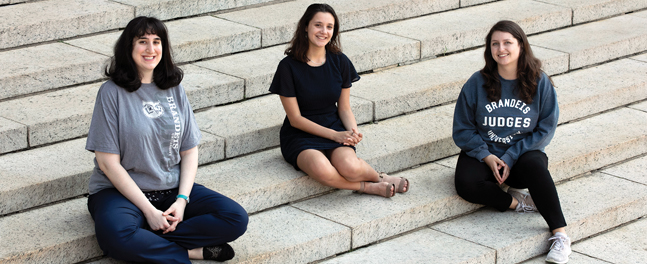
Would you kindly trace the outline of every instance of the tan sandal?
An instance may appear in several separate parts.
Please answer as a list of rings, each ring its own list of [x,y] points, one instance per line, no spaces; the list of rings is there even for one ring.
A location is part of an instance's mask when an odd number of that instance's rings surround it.
[[[410,190],[410,185],[408,179],[403,177],[396,177],[387,175],[385,172],[380,172],[378,173],[380,180],[380,182],[385,181],[389,183],[393,184],[397,187],[396,190],[397,193],[405,193]],[[405,184],[406,182],[407,189],[408,190],[404,191]],[[399,180],[396,178],[400,178]]]
[[[379,195],[383,197],[389,198],[393,196],[392,194],[391,196],[391,190],[395,190],[395,185],[391,184],[385,185],[379,183],[371,182],[360,182],[360,189],[356,192],[361,194],[364,193],[376,195]],[[365,189],[366,185],[366,183],[372,184],[370,185],[371,186]],[[383,188],[380,186],[376,186],[376,185],[381,185],[386,187]],[[392,187],[390,188],[387,187]]]

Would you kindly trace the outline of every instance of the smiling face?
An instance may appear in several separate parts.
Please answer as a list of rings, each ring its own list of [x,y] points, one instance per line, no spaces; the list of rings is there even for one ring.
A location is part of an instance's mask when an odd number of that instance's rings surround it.
[[[491,49],[491,54],[493,58],[497,63],[499,68],[505,68],[509,70],[513,69],[516,71],[517,64],[520,54],[520,48],[519,41],[510,34],[511,33],[499,31],[495,31],[492,35],[491,40],[489,44]]]
[[[333,36],[334,30],[334,26],[335,20],[332,14],[324,12],[317,12],[310,21],[306,30],[309,42],[309,47],[325,47],[329,43]]]
[[[136,65],[141,78],[142,83],[148,83],[152,82],[152,76],[155,68],[161,60],[162,54],[162,43],[160,37],[155,34],[144,34],[146,35],[133,39],[132,58]]]

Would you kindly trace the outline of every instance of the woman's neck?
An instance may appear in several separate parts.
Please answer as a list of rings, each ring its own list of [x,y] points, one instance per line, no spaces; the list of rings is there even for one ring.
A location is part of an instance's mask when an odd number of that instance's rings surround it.
[[[326,60],[326,52],[325,47],[310,46],[308,49],[307,54],[306,54],[309,61],[308,64],[315,66],[317,66],[323,64]]]
[[[504,79],[509,80],[513,80],[517,79],[517,69],[516,65],[505,67],[499,65],[497,69],[500,76]]]
[[[150,72],[142,72],[140,75],[141,84],[142,83],[152,83],[153,81],[153,73],[152,71]]]

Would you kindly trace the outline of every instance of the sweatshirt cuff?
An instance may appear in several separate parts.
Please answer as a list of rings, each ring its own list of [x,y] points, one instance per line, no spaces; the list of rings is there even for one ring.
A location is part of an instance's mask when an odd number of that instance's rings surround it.
[[[478,152],[475,157],[475,158],[481,162],[483,162],[483,159],[488,156],[492,154],[487,150],[483,150],[479,152]]]
[[[507,166],[511,169],[516,161],[517,160],[513,160],[511,156],[506,153],[500,159],[505,162]]]

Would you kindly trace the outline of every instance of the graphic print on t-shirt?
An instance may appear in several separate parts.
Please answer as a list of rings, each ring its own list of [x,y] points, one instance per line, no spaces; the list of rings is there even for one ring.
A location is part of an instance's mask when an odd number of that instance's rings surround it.
[[[516,99],[502,99],[497,102],[490,102],[489,104],[483,105],[487,113],[482,118],[480,126],[491,129],[487,131],[487,137],[493,142],[508,144],[515,141],[513,140],[515,136],[531,131],[534,126],[532,118],[528,114],[531,109],[523,101]]]
[[[161,105],[160,101],[154,102],[149,102],[143,101],[143,109],[144,113],[147,117],[152,118],[152,119],[157,118],[164,114],[164,111],[162,106]]]

